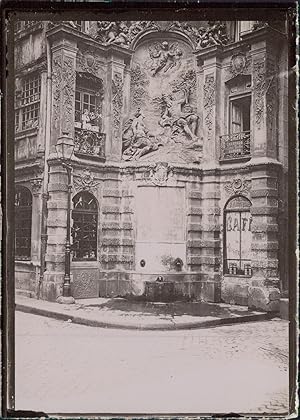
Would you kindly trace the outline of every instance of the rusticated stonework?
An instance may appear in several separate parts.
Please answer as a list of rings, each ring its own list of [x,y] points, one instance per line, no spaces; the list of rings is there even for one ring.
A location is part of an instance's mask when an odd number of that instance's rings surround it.
[[[123,102],[123,81],[122,77],[119,73],[115,73],[112,82],[112,95],[113,117],[113,139],[117,139],[120,133],[121,127],[122,114]]]
[[[74,101],[75,89],[74,91],[75,84],[76,72],[74,66],[74,62],[73,58],[60,55],[53,58],[53,123],[55,128],[59,128],[59,121],[61,120],[61,131],[72,132],[74,116]],[[61,111],[63,108],[63,118],[61,119]]]
[[[213,120],[215,101],[215,88],[216,90],[215,78],[213,74],[210,74],[205,76],[204,93],[204,106],[205,114],[204,118],[205,124],[207,127],[208,135],[208,139],[211,139],[213,126]]]

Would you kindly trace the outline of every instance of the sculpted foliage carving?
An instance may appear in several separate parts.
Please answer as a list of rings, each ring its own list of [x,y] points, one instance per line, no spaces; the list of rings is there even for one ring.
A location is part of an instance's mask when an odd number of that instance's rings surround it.
[[[149,81],[145,72],[139,64],[136,64],[131,70],[131,101],[133,108],[137,108],[144,104],[148,96],[147,89],[148,84],[149,86]]]
[[[275,108],[276,98],[276,69],[274,60],[270,59],[263,58],[258,60],[253,63],[253,72],[254,94],[255,114],[255,118],[256,124],[260,127],[264,113],[265,101],[267,102],[266,106],[268,114],[268,119],[270,123],[272,122]]]
[[[121,119],[123,103],[123,81],[122,77],[119,73],[115,73],[112,82],[112,95],[113,117],[113,132],[114,138],[117,138],[119,134],[121,127]]]
[[[215,101],[215,88],[216,90],[215,78],[213,74],[209,75],[205,75],[204,93],[204,99],[203,103],[204,103],[205,116],[204,120],[207,127],[208,133],[208,139],[210,139],[212,134],[213,124],[213,120]]]
[[[72,131],[74,115],[74,91],[76,74],[74,60],[70,57],[60,55],[53,58],[53,122],[56,129],[61,116],[61,109],[64,109],[64,117],[61,121],[61,129],[70,132]]]

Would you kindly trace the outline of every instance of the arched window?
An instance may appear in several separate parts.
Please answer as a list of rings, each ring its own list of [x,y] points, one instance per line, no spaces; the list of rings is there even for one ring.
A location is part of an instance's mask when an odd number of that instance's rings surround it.
[[[73,253],[73,260],[97,260],[97,236],[98,214],[98,207],[96,198],[91,194],[87,192],[79,192],[73,199],[73,209],[72,213],[73,223],[72,233],[73,243],[72,249]]]
[[[224,274],[243,275],[252,275],[251,262],[251,243],[252,239],[251,226],[252,220],[250,212],[251,203],[247,198],[240,196],[236,196],[229,200],[224,210]]]
[[[21,259],[29,259],[31,255],[31,240],[32,218],[32,196],[30,190],[25,187],[21,186],[17,186],[15,192],[15,254],[16,258]]]

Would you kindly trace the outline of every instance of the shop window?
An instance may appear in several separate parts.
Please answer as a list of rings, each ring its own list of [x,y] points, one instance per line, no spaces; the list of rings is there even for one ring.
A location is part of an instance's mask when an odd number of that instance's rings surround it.
[[[250,131],[250,121],[251,99],[251,95],[244,95],[237,98],[230,98],[230,132],[231,134]]]
[[[250,212],[251,202],[243,196],[236,196],[228,202],[224,210],[224,274],[252,276],[251,261],[251,247],[252,237],[251,228],[252,220]]]
[[[36,75],[28,78],[24,79],[20,92],[18,92],[18,97],[16,100],[15,120],[16,128],[15,126],[16,131],[24,130],[26,129],[38,127],[39,121],[40,105],[41,83],[40,75]]]
[[[73,221],[72,234],[73,242],[72,246],[73,256],[73,260],[97,260],[97,236],[98,214],[98,207],[96,198],[91,194],[87,192],[79,192],[73,199],[73,206],[72,217]]]
[[[17,259],[30,259],[31,253],[31,239],[32,217],[32,196],[30,191],[26,187],[17,186],[15,193],[15,255]]]

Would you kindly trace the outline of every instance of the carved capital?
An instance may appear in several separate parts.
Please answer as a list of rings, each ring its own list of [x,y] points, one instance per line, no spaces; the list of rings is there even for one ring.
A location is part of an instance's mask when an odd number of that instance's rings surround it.
[[[35,196],[41,193],[42,183],[43,179],[41,178],[36,178],[30,181],[32,189],[32,192],[34,196]]]

